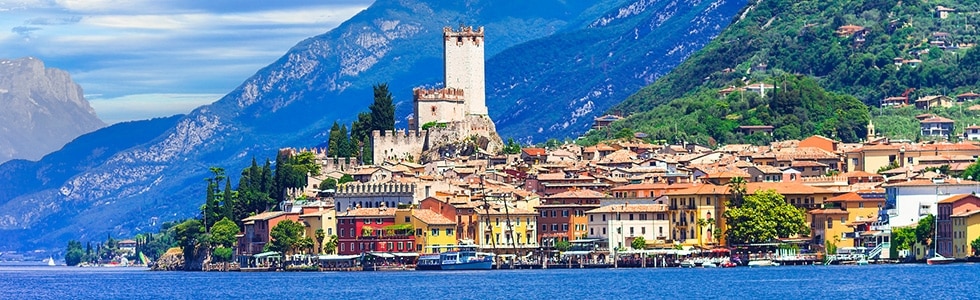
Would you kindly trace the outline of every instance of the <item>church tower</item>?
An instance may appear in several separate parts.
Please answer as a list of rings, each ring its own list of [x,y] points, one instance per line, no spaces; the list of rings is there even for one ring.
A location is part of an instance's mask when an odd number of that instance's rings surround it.
[[[866,142],[870,142],[873,141],[876,137],[875,127],[869,117],[869,122],[867,126],[867,131]]]
[[[485,89],[484,28],[480,27],[476,30],[472,27],[461,27],[458,32],[449,27],[444,27],[444,69],[445,87],[459,89],[465,92],[465,114],[470,115],[488,115],[488,109],[485,103]]]

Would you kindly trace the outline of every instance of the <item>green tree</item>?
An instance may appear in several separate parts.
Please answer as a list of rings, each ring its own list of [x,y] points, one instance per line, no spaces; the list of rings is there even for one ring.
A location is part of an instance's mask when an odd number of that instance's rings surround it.
[[[316,239],[315,242],[317,250],[316,253],[322,254],[323,252],[323,246],[325,243],[324,239],[325,237],[325,232],[322,228],[319,228],[315,231],[314,235]]]
[[[394,113],[395,109],[393,102],[392,94],[389,92],[387,83],[382,83],[373,86],[374,97],[374,101],[369,107],[371,124],[370,126],[371,130],[394,130],[395,117]]]
[[[178,246],[182,249],[184,255],[185,261],[192,261],[196,259],[196,248],[204,239],[204,227],[200,221],[195,219],[189,219],[179,224],[174,227],[175,238]],[[189,263],[185,265],[189,267]]]
[[[83,250],[80,242],[75,240],[70,240],[67,245],[65,257],[65,261],[66,265],[71,266],[75,266],[82,262],[82,259],[85,254]]]
[[[320,184],[318,186],[320,190],[336,190],[338,184],[336,179],[331,178],[327,178],[323,180],[322,180]]]
[[[340,131],[340,127],[339,123],[335,120],[329,132],[328,139],[328,144],[327,157],[338,157],[341,148],[340,144],[341,142]]]
[[[962,172],[961,177],[962,178],[968,178],[972,180],[980,181],[980,159],[978,159],[978,160],[971,164]]]
[[[314,240],[310,237],[300,237],[297,242],[295,248],[300,250],[306,253],[312,253],[314,248],[315,244]]]
[[[555,243],[554,248],[560,252],[565,252],[569,250],[571,246],[569,242],[566,240],[560,240]]]
[[[346,124],[343,124],[340,129],[340,134],[339,136],[340,140],[338,144],[339,149],[337,154],[341,157],[351,157],[354,151],[354,147],[350,138],[348,129]]]
[[[920,219],[915,229],[915,238],[917,242],[923,245],[928,246],[932,244],[931,241],[933,241],[934,233],[934,229],[935,219],[934,215],[930,214]]]
[[[644,237],[640,236],[639,236],[637,237],[636,237],[632,240],[631,245],[632,248],[637,250],[641,250],[646,248],[646,242]]]
[[[343,175],[342,175],[338,182],[338,185],[341,185],[346,183],[355,181],[351,174],[345,174]]]
[[[329,240],[324,244],[324,251],[328,254],[333,254],[335,253],[338,246],[338,236],[336,235],[331,235]]]
[[[270,250],[285,254],[292,254],[300,245],[300,239],[305,228],[302,223],[295,222],[291,220],[284,220],[271,229],[270,236],[272,240],[270,243]]]
[[[972,254],[973,256],[977,256],[980,255],[980,237],[978,237],[978,238],[972,241],[971,240],[970,246],[972,250]]]
[[[230,247],[235,244],[237,240],[236,236],[240,230],[236,223],[227,218],[223,218],[222,220],[214,224],[211,229],[211,240],[213,244],[217,246]]]
[[[232,259],[233,255],[233,251],[231,248],[225,247],[218,247],[220,248],[216,248],[213,252],[213,256],[217,262],[230,262]]]
[[[736,176],[731,179],[728,184],[731,196],[731,203],[728,205],[731,207],[737,207],[742,205],[743,200],[746,193],[746,182],[744,178]]]
[[[729,227],[726,233],[729,244],[740,244],[768,242],[776,238],[784,238],[799,234],[809,233],[805,212],[786,202],[784,196],[772,190],[758,191],[754,194],[745,196],[742,206],[732,207],[726,210],[724,216]]]
[[[506,154],[517,154],[521,153],[521,147],[519,143],[515,142],[513,138],[508,138],[508,139],[502,151]]]

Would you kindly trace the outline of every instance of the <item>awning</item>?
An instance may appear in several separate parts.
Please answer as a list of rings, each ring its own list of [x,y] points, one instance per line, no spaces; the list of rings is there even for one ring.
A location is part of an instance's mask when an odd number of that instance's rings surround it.
[[[591,253],[591,251],[567,251],[562,254],[564,255],[587,255]]]
[[[277,257],[280,257],[279,253],[277,252],[272,251],[268,252],[265,252],[254,255],[255,258]]]
[[[360,255],[321,255],[317,258],[320,260],[350,260],[355,259],[360,257]]]
[[[417,257],[420,255],[417,253],[391,253],[395,256],[402,257]]]
[[[366,253],[366,254],[379,257],[386,258],[392,258],[396,257],[392,254],[380,252],[369,252],[371,253]]]

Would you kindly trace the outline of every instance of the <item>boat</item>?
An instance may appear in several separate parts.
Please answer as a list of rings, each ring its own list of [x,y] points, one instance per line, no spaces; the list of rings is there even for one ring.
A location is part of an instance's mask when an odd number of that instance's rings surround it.
[[[736,267],[737,265],[737,264],[731,261],[726,261],[719,265],[723,268],[729,268]]]
[[[761,267],[774,266],[778,266],[779,264],[769,259],[762,259],[758,260],[753,260],[749,261],[748,266],[751,267]]]
[[[428,254],[420,256],[415,266],[415,270],[489,270],[493,268],[495,254],[490,253],[478,252],[476,246],[471,244],[462,244],[464,245],[438,246],[433,246],[429,247],[437,252],[441,250],[452,250],[447,252]]]
[[[47,259],[47,265],[50,266],[56,266],[56,264],[54,260],[53,261],[53,257],[49,256],[49,259]]]
[[[927,259],[926,261],[928,265],[939,265],[948,264],[954,262],[956,258],[945,257],[938,253],[938,242],[936,242],[938,235],[938,218],[934,218],[935,222],[933,225],[934,229],[934,233],[932,241],[933,247],[934,245],[933,252],[933,257]]]
[[[694,261],[692,260],[685,260],[681,262],[680,263],[680,267],[685,268],[694,268],[696,265]]]
[[[713,262],[709,261],[704,261],[701,266],[704,268],[716,268],[719,266]]]

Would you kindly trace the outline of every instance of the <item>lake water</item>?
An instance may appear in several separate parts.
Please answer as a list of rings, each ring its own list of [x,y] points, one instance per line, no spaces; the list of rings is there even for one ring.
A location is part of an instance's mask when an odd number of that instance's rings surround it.
[[[332,299],[340,297],[350,299],[536,299],[701,299],[705,298],[784,299],[980,299],[980,263],[937,266],[915,265],[831,266],[790,266],[762,268],[702,269],[627,269],[507,270],[448,272],[438,271],[367,272],[251,273],[153,272],[123,268],[99,268],[0,266],[0,299],[319,299]]]

